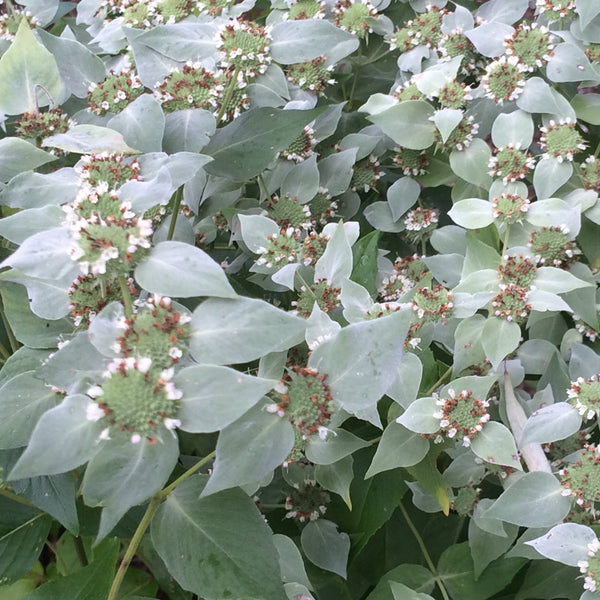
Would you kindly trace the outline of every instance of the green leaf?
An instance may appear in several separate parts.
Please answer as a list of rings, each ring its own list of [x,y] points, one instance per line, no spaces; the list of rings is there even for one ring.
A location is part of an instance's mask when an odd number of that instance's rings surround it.
[[[470,198],[461,200],[455,203],[452,208],[448,213],[454,222],[467,229],[477,229],[486,227],[494,222],[494,217],[491,203],[485,200],[474,198]]]
[[[60,207],[53,205],[48,205],[38,208],[26,209],[8,216],[0,220],[0,235],[17,244],[23,243],[28,237],[40,232],[56,227],[60,227],[64,219],[64,213]]]
[[[91,400],[85,395],[73,395],[66,397],[60,405],[44,413],[36,425],[27,448],[9,475],[9,480],[40,475],[49,475],[67,472],[88,461],[100,449],[99,438],[103,425],[99,422],[87,420],[86,409]],[[56,432],[60,432],[60,444],[56,443]],[[52,452],[47,451],[52,447]]]
[[[575,112],[567,100],[563,95],[553,88],[543,79],[539,77],[532,77],[527,79],[523,88],[523,92],[518,97],[516,103],[519,108],[525,111],[533,114],[540,113],[546,113],[557,118],[568,118],[576,119]]]
[[[545,406],[533,412],[526,422],[519,442],[520,448],[530,443],[543,444],[565,439],[578,431],[581,425],[581,417],[575,408],[566,402],[557,402],[557,403]]]
[[[325,489],[336,493],[340,495],[350,510],[352,510],[352,504],[350,496],[350,486],[353,480],[354,475],[353,470],[353,457],[349,455],[331,464],[325,465],[316,465],[315,472],[315,477],[318,483]]]
[[[434,115],[433,107],[427,102],[420,100],[411,100],[399,103],[383,111],[368,117],[370,121],[380,126],[395,143],[410,149],[426,149],[434,143],[436,127],[430,118]]]
[[[434,122],[441,136],[442,143],[446,143],[446,142],[450,135],[457,127],[464,117],[464,114],[462,110],[456,109],[445,108],[440,110],[436,110],[434,114]]]
[[[0,140],[0,181],[7,182],[22,172],[33,169],[50,162],[57,160],[55,156],[37,148],[32,144],[22,139],[14,137],[8,137]]]
[[[510,113],[502,113],[496,118],[492,127],[492,140],[497,149],[512,144],[523,150],[528,149],[533,140],[534,126],[533,121],[530,114],[521,110],[517,110]]]
[[[579,207],[575,207],[558,198],[550,198],[552,199],[538,200],[531,204],[526,215],[526,220],[530,223],[536,226],[552,226],[558,223],[566,225],[570,236],[575,237],[579,232],[581,224],[581,216]]]
[[[402,344],[412,317],[412,311],[399,311],[376,320],[354,323],[340,330],[336,336],[320,344],[312,353],[309,359],[309,366],[328,376],[328,382],[334,400],[343,408],[359,417],[378,424],[379,419],[376,412],[376,404],[393,382],[403,354]]]
[[[122,135],[110,128],[91,124],[79,124],[70,128],[68,132],[54,135],[46,138],[43,142],[44,147],[56,148],[68,152],[84,154],[88,154],[106,152],[111,153],[134,154],[140,151],[132,148],[126,144]]]
[[[395,582],[402,582],[415,590],[425,593],[431,592],[435,584],[431,572],[423,566],[416,564],[403,563],[384,574],[373,591],[368,595],[367,600],[394,600],[391,590],[391,584]]]
[[[338,526],[333,522],[322,518],[308,523],[301,532],[301,540],[302,548],[308,559],[316,565],[325,570],[336,573],[345,579],[347,571],[347,562],[350,549],[350,537],[345,533],[337,531]]]
[[[501,558],[495,561],[483,571],[479,578],[475,578],[473,562],[468,543],[464,543],[452,545],[445,550],[440,559],[437,569],[442,582],[452,597],[458,600],[486,600],[504,588],[515,576],[518,571],[522,568],[526,561],[519,558]]]
[[[211,298],[203,302],[193,313],[191,324],[193,334],[190,343],[190,352],[197,362],[209,364],[236,364],[248,362],[272,352],[282,351],[302,342],[307,321],[277,308],[262,300],[242,297],[235,300]]]
[[[110,589],[115,570],[119,549],[119,539],[112,538],[104,541],[94,549],[94,560],[87,566],[82,568],[71,574],[48,582],[26,596],[25,600],[54,600],[58,598],[69,598],[69,600],[105,600]]]
[[[564,42],[557,45],[554,48],[553,54],[546,66],[546,75],[549,80],[553,82],[572,82],[586,80],[597,82],[600,81],[600,76],[589,61],[584,51],[573,44]]]
[[[513,435],[503,424],[495,421],[489,421],[483,425],[482,430],[476,434],[471,443],[471,448],[476,455],[488,462],[494,464],[509,466],[518,470],[521,470],[518,454]]]
[[[498,519],[526,527],[549,527],[561,521],[569,512],[571,503],[570,498],[562,495],[563,488],[555,476],[544,472],[530,472],[524,474],[498,497],[494,504],[485,512],[485,516]]]
[[[419,357],[411,353],[406,353],[398,369],[397,375],[393,383],[387,391],[386,394],[405,409],[416,400],[421,383],[423,371],[423,365]]]
[[[285,65],[311,61],[320,56],[327,56],[327,64],[334,64],[357,49],[359,45],[358,39],[351,33],[342,30],[326,20],[310,19],[303,20],[285,20],[274,25],[271,33],[270,54],[276,62]]]
[[[292,198],[297,198],[300,204],[305,204],[314,198],[317,193],[319,188],[320,178],[316,158],[316,154],[313,155],[294,166],[286,176],[281,185],[280,192],[281,196],[288,196]]]
[[[215,116],[207,110],[201,109],[192,109],[188,110],[179,110],[166,115],[164,136],[163,137],[163,147],[164,151],[170,154],[180,151],[198,152],[205,146],[216,129],[216,125]]]
[[[387,201],[391,211],[393,220],[396,221],[402,217],[417,201],[421,192],[421,187],[412,177],[402,177],[389,187],[386,193]]]
[[[280,577],[279,561],[270,530],[251,498],[239,489],[229,490],[209,496],[202,495],[207,477],[195,476],[181,483],[159,508],[152,521],[151,532],[153,543],[172,576],[185,588],[207,600],[219,600],[226,598],[233,600],[286,600]],[[240,540],[250,540],[254,548],[261,551],[254,551]]]
[[[136,267],[134,275],[136,280],[141,287],[151,292],[176,297],[213,296],[224,298],[236,298],[237,295],[229,283],[223,270],[206,252],[189,244],[175,241],[164,241],[154,246],[147,258]]]
[[[533,176],[533,184],[539,201],[550,197],[558,189],[568,181],[571,176],[573,168],[570,162],[560,162],[553,157],[540,159],[535,168]]]
[[[571,101],[571,104],[575,111],[578,119],[582,120],[592,125],[600,125],[600,94],[578,94],[573,97]]]
[[[40,208],[47,205],[57,205],[74,200],[77,192],[78,178],[73,169],[64,168],[48,174],[42,174],[29,171],[20,174],[11,179],[7,186],[0,191],[0,203],[11,208]]]
[[[334,196],[344,193],[349,187],[353,172],[353,166],[356,160],[357,148],[352,148],[347,150],[329,155],[318,162],[318,167],[320,178],[320,186],[327,190],[328,193]]]
[[[124,110],[109,120],[107,126],[123,135],[124,143],[142,152],[158,152],[162,150],[162,141],[165,125],[165,117],[160,103],[151,94],[143,94],[130,103]],[[148,127],[148,123],[152,123],[152,127]]]
[[[266,403],[260,403],[248,411],[239,419],[222,430],[217,441],[215,462],[211,477],[203,491],[203,495],[213,494],[225,489],[258,482],[286,460],[294,444],[294,431],[288,420],[266,411]]]
[[[296,582],[310,589],[312,586],[306,573],[302,556],[298,548],[292,539],[285,535],[279,534],[274,534],[272,539],[279,556],[279,564],[281,571],[281,578],[284,583]]]
[[[377,447],[376,453],[365,477],[372,477],[378,473],[399,467],[410,467],[420,462],[426,455],[429,450],[429,442],[421,435],[409,430],[399,423],[390,422],[384,431],[382,438]]]
[[[179,455],[179,447],[177,437],[171,432],[164,429],[155,444],[144,438],[138,445],[131,443],[127,435],[103,442],[101,450],[91,459],[86,470],[81,489],[86,505],[93,507],[103,507],[98,534],[98,539],[105,537],[131,507],[142,503],[157,491],[163,487],[177,462]]]
[[[534,548],[543,556],[552,560],[571,566],[578,566],[579,561],[587,560],[589,550],[588,545],[596,539],[596,534],[590,527],[577,523],[570,522],[566,523],[562,523],[553,527],[544,535],[525,543]]]
[[[515,600],[533,600],[561,598],[567,598],[571,600],[585,600],[585,595],[581,596],[582,583],[579,579],[579,569],[558,564],[549,560],[534,560],[529,566],[524,580]],[[592,596],[589,600],[598,600]]]
[[[491,151],[487,143],[480,138],[475,138],[468,147],[461,151],[457,150],[453,150],[450,155],[450,165],[454,173],[465,181],[474,185],[488,189],[492,181],[491,177],[488,173],[489,169],[488,164],[491,157]]]
[[[239,181],[249,180],[264,171],[279,152],[287,148],[302,132],[303,128],[323,112],[322,108],[307,110],[285,110],[267,107],[262,107],[245,112],[231,123],[217,130],[203,152],[215,160],[206,166],[206,172]]]
[[[315,265],[315,280],[319,279],[323,279],[331,283],[337,287],[341,287],[342,283],[350,277],[353,266],[353,255],[345,228],[341,222],[336,227],[335,231],[328,242],[324,252]]]
[[[36,509],[2,497],[0,501],[0,584],[10,583],[17,580],[24,575],[34,566],[41,552],[52,523],[52,519]]]
[[[309,460],[315,464],[328,465],[332,464],[352,454],[357,450],[370,446],[367,442],[348,431],[341,429],[333,429],[328,432],[326,439],[322,439],[317,435],[309,436],[306,449],[306,455]]]
[[[440,419],[433,416],[439,409],[435,398],[431,397],[420,398],[411,403],[403,414],[397,420],[397,422],[411,431],[421,434],[433,434],[440,430]]]
[[[227,367],[208,365],[197,365],[184,368],[177,373],[174,379],[175,386],[183,393],[178,416],[182,423],[180,428],[185,431],[200,433],[218,431],[240,417],[260,400],[277,382],[276,381],[248,375]]]
[[[448,516],[450,508],[450,501],[448,493],[449,489],[437,467],[435,461],[437,449],[433,449],[418,463],[412,466],[406,467],[406,469],[424,489],[433,496],[441,508],[444,514]]]
[[[491,363],[494,369],[512,352],[518,347],[521,336],[521,330],[518,324],[513,321],[510,322],[504,319],[497,317],[489,317],[483,328],[481,336],[481,341],[486,357]]]
[[[46,94],[35,86],[42,86],[52,98],[54,103],[60,104],[65,99],[64,88],[62,84],[55,59],[49,51],[37,42],[30,29],[26,18],[22,18],[14,40],[7,51],[0,57],[0,110],[8,115],[17,115],[27,111],[34,111],[37,107],[49,106],[50,101]]]
[[[394,600],[434,600],[429,594],[425,594],[417,592],[401,583],[394,581],[390,581],[389,583],[393,596]]]
[[[378,244],[380,235],[380,231],[374,231],[359,239],[352,247],[353,265],[351,279],[365,288],[372,294],[375,293],[376,287],[377,264],[378,252]]]
[[[468,533],[470,549],[474,564],[474,574],[477,579],[486,567],[494,560],[501,556],[513,545],[518,533],[518,528],[516,525],[508,524],[504,528],[508,530],[504,537],[492,534],[478,527],[474,519],[470,519],[469,524]]]
[[[34,377],[34,371],[26,371],[3,383],[0,389],[0,449],[26,447],[37,420],[49,409],[55,407],[60,397],[40,379]]]

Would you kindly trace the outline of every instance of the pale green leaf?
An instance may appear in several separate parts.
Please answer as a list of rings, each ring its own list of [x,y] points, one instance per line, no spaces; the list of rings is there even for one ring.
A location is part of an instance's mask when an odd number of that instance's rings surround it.
[[[475,435],[471,442],[471,448],[476,455],[489,463],[507,466],[520,470],[521,468],[517,450],[514,438],[511,432],[501,423],[494,421],[489,421],[483,425],[482,430]]]
[[[309,522],[302,531],[301,536],[302,548],[308,559],[316,565],[325,570],[333,572],[346,579],[347,560],[350,548],[350,537],[345,533],[337,531],[338,526],[333,522],[322,518],[316,521]]]
[[[540,444],[553,442],[564,439],[572,435],[578,431],[581,425],[581,417],[575,408],[566,402],[557,402],[557,403],[542,407],[531,414],[525,424],[518,444],[522,447],[530,443]]]
[[[544,535],[533,540],[526,542],[526,544],[533,547],[542,555],[552,560],[571,566],[578,566],[579,561],[587,560],[589,550],[588,545],[596,540],[596,535],[590,527],[580,524],[572,522],[562,523],[553,527]]]
[[[467,229],[476,229],[483,228],[491,224],[494,220],[492,205],[488,201],[476,198],[471,198],[457,201],[448,213],[454,222]]]
[[[521,337],[521,330],[519,325],[513,321],[508,321],[498,317],[489,317],[485,324],[482,333],[481,341],[486,357],[495,368],[512,352],[518,347]]]
[[[491,151],[487,143],[480,138],[475,138],[468,147],[461,151],[457,150],[453,150],[450,155],[450,165],[455,174],[467,182],[476,186],[483,187],[486,189],[490,186],[492,179],[488,172],[489,170],[488,164],[491,157]]]
[[[69,152],[84,154],[107,152],[112,153],[135,154],[140,150],[129,147],[125,142],[123,135],[110,128],[91,124],[80,124],[70,128],[68,132],[58,134],[48,137],[44,140],[42,145],[45,147],[55,148]]]
[[[14,137],[8,137],[0,140],[0,181],[7,182],[16,176],[25,171],[31,170],[50,162],[55,161],[56,157],[44,151],[37,148],[32,144],[22,139]]]

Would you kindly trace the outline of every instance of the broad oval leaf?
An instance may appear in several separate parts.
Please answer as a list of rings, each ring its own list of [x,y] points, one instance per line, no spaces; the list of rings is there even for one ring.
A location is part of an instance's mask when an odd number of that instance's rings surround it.
[[[350,548],[350,537],[345,533],[337,531],[337,525],[333,522],[326,519],[319,519],[308,523],[301,533],[301,542],[303,550],[309,560],[322,569],[336,573],[346,579],[347,562]]]
[[[455,203],[452,208],[448,213],[454,222],[468,229],[477,229],[486,227],[494,221],[493,209],[491,203],[485,200],[474,198],[470,198],[461,200]]]
[[[575,408],[566,402],[559,402],[541,408],[532,413],[526,422],[523,429],[519,443],[521,447],[530,443],[540,444],[553,442],[564,439],[578,431],[581,425],[581,416]]]
[[[511,432],[501,423],[494,421],[489,421],[483,425],[482,430],[476,434],[471,442],[471,448],[476,455],[489,463],[509,466],[516,469],[521,470],[518,454],[514,438]]]
[[[263,300],[241,297],[235,300],[221,299],[209,299],[202,303],[193,313],[191,324],[193,332],[190,342],[190,352],[198,362],[209,364],[236,364],[250,361],[270,353],[286,350],[302,341],[306,327],[305,320],[277,308]]]
[[[156,245],[145,260],[138,265],[135,270],[135,279],[141,287],[151,292],[176,297],[213,296],[224,298],[236,298],[237,295],[229,283],[223,269],[206,253],[200,249],[186,243],[174,241],[165,241]]]
[[[571,566],[578,566],[578,562],[587,559],[589,550],[588,545],[597,539],[594,531],[590,527],[577,523],[570,522],[566,523],[562,523],[553,527],[544,535],[525,543],[533,548],[543,556],[552,560]]]
[[[180,484],[159,508],[152,521],[151,530],[153,544],[171,574],[182,587],[208,600],[260,598],[264,600],[286,600],[281,579],[277,552],[273,543],[271,531],[249,496],[239,489],[227,490],[211,496],[201,496],[207,477],[199,475],[192,477]],[[253,546],[261,551],[252,551],[248,545],[240,540],[251,541]]]

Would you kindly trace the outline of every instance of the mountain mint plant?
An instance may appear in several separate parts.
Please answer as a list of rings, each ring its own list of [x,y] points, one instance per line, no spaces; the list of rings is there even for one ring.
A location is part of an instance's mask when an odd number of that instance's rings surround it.
[[[139,0],[3,1],[0,11],[0,536],[0,599],[61,598],[204,600],[373,600],[600,599],[600,382],[600,204],[600,7],[597,0]]]

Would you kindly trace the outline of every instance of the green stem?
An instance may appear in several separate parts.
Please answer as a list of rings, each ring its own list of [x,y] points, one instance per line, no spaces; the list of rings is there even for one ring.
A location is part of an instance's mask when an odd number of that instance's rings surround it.
[[[451,365],[431,387],[427,392],[426,395],[429,396],[443,383],[452,372],[453,366]]]
[[[160,505],[178,485],[184,481],[209,461],[215,456],[215,450],[199,461],[168,486],[154,494],[131,540],[114,578],[108,595],[107,600],[115,600],[128,567],[135,554],[144,534],[149,526],[153,516]]]
[[[595,152],[594,153],[594,157],[597,158],[600,156],[600,143],[599,143],[596,148]]]
[[[174,235],[177,219],[183,197],[183,186],[179,187],[176,192],[175,192],[170,224],[167,236],[167,241],[171,241]]]
[[[127,282],[125,275],[118,275],[118,281],[123,299],[125,316],[126,318],[131,319],[133,316],[133,306],[132,301]]]
[[[399,506],[400,510],[411,531],[416,539],[421,551],[439,589],[444,600],[450,600],[449,596],[439,575],[424,543],[423,540],[407,512],[402,503],[400,501]]]
[[[10,358],[11,355],[2,343],[0,343],[0,353],[6,361],[9,357]]]
[[[11,349],[13,353],[17,351],[19,347],[19,343],[16,339],[6,316],[2,300],[0,297],[0,314],[4,328],[8,337]]]
[[[268,200],[271,197],[262,173],[258,175],[259,181],[262,186]]]
[[[76,554],[80,563],[84,567],[89,564],[83,542],[80,537],[75,537],[73,538]]]
[[[219,124],[225,113],[228,105],[231,99],[238,82],[237,81],[238,75],[240,71],[239,65],[235,70],[226,90],[221,107],[217,115],[216,120],[217,125]]]
[[[45,542],[46,547],[53,553],[55,558],[57,567],[60,573],[64,576],[68,575],[68,569],[66,564],[60,554],[54,546],[47,540]]]
[[[5,488],[0,488],[0,495],[19,503],[31,507],[35,506],[25,499],[10,491]]]
[[[425,237],[424,236],[421,240],[421,247],[422,257],[426,257],[427,256],[426,247],[427,245],[427,241]]]
[[[508,245],[510,230],[510,224],[507,223],[506,228],[505,235],[504,235],[502,252],[501,254],[502,258],[504,257],[507,249]]]

